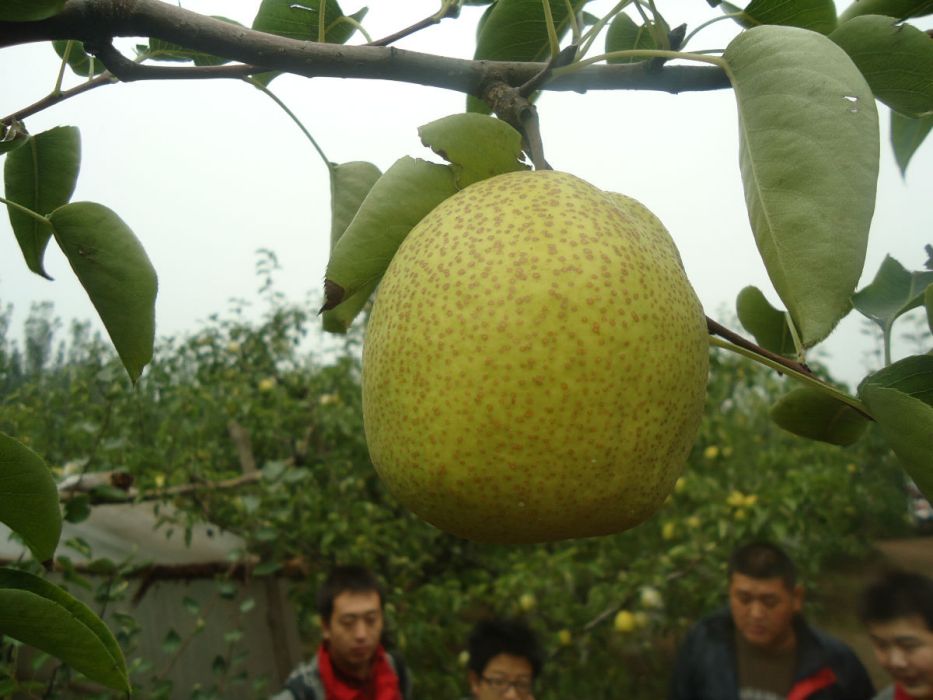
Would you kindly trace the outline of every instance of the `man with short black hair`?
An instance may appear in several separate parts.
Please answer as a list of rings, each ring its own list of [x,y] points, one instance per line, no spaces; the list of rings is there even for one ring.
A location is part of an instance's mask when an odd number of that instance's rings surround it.
[[[323,641],[313,659],[297,668],[288,678],[285,689],[272,700],[411,700],[410,679],[406,668],[399,658],[385,650],[383,645],[384,623],[383,613],[384,593],[381,584],[369,570],[360,566],[342,566],[334,569],[318,591],[317,608],[323,630]]]
[[[673,673],[670,700],[868,700],[875,694],[869,676],[855,654],[842,642],[809,626],[802,618],[803,588],[798,582],[796,567],[784,551],[772,543],[758,541],[740,547],[731,554],[728,568],[729,606],[701,620],[689,632],[680,649]]]
[[[543,656],[535,634],[526,624],[518,620],[491,619],[479,622],[473,629],[468,640],[468,679],[473,700],[496,700],[500,698],[515,700],[534,700],[534,684],[542,668]]]
[[[894,683],[879,694],[875,700],[933,700],[933,579],[916,573],[890,572],[868,587],[863,594],[860,607],[860,616],[868,631],[878,662],[890,675]]]

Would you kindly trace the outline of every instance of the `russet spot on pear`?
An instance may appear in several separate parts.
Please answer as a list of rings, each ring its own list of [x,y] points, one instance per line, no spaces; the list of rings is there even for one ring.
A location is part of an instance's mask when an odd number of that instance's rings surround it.
[[[551,170],[503,174],[474,184],[440,204],[413,229],[395,255],[381,283],[367,329],[363,357],[363,406],[366,437],[373,463],[390,492],[423,519],[455,535],[480,542],[523,543],[602,535],[628,529],[652,515],[671,491],[694,440],[703,410],[708,366],[708,335],[703,310],[685,275],[676,247],[660,221],[643,205],[623,195],[606,193],[571,175]]]

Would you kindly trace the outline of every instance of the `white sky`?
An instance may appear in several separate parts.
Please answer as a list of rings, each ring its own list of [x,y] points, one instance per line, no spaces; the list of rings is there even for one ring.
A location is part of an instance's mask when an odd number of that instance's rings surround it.
[[[65,123],[81,127],[82,169],[74,199],[99,201],[115,210],[139,236],[160,276],[156,333],[161,336],[196,330],[209,314],[225,310],[231,297],[256,300],[255,250],[271,248],[282,262],[277,284],[290,300],[299,301],[321,288],[329,248],[329,188],[325,166],[294,124],[270,99],[238,81],[144,82],[98,88],[26,120],[32,134]],[[773,304],[780,306],[759,258],[748,223],[738,165],[736,109],[732,91],[673,95],[637,92],[546,93],[538,102],[546,155],[554,168],[571,172],[600,187],[638,197],[662,219],[679,246],[689,276],[710,317],[721,318],[732,310],[737,292],[750,283],[763,289]],[[464,97],[458,93],[400,83],[282,76],[270,86],[300,118],[332,161],[369,160],[385,171],[400,156],[432,157],[417,139],[417,126],[463,109]],[[888,142],[888,110],[880,105],[882,144],[878,199],[862,284],[869,283],[887,252],[910,269],[920,269],[926,258],[922,246],[933,241],[933,144],[927,142],[914,157],[904,182],[897,169]],[[62,318],[96,319],[95,311],[53,242],[48,249],[45,268],[56,279],[52,283],[28,272],[5,215],[0,218],[0,304],[14,303],[16,327],[20,326],[32,301],[51,300]],[[44,96],[54,83],[59,61],[48,44],[0,50],[0,115],[6,115]],[[463,15],[401,42],[400,47],[468,58],[479,8],[465,8]],[[861,335],[859,317],[852,313],[825,344],[835,376],[854,384],[864,373],[864,352],[873,345]],[[364,23],[375,38],[409,25],[438,8],[434,0],[369,0],[370,12]],[[183,3],[187,8],[233,18],[249,25],[259,0],[191,0]],[[703,2],[657,2],[673,27],[685,21],[692,28],[718,13]],[[736,29],[726,20],[699,34],[689,49],[722,48]],[[615,3],[599,1],[587,6],[592,12]],[[360,5],[342,0],[344,12],[355,12]],[[916,23],[926,30],[929,17]]]

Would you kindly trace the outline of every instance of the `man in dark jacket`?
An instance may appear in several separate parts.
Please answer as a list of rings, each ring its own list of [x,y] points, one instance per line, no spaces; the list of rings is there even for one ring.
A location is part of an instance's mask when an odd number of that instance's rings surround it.
[[[318,592],[317,605],[323,632],[323,641],[313,659],[297,668],[287,679],[285,689],[271,700],[411,700],[410,680],[407,670],[401,660],[383,647],[384,622],[383,618],[384,592],[379,582],[369,570],[359,566],[343,566],[334,569]]]
[[[858,658],[845,644],[809,626],[800,615],[804,591],[797,581],[796,566],[781,549],[769,542],[753,542],[737,549],[729,559],[729,609],[716,612],[697,623],[688,634],[679,651],[672,678],[670,700],[851,700],[870,700],[875,693],[870,678]]]

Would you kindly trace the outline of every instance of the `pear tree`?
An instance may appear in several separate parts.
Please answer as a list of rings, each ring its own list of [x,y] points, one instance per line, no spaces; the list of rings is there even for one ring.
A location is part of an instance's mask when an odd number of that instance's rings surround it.
[[[709,22],[691,28],[677,22],[677,2],[623,0],[610,8],[585,0],[442,0],[434,14],[381,38],[369,36],[365,8],[348,15],[336,0],[262,0],[249,27],[154,0],[9,0],[0,7],[0,48],[46,41],[81,82],[65,89],[61,74],[50,94],[1,118],[0,148],[5,155],[3,201],[27,269],[45,277],[44,254],[51,241],[61,249],[96,309],[132,383],[152,359],[158,274],[130,226],[104,203],[72,201],[81,161],[79,126],[63,125],[33,134],[29,118],[83,93],[136,81],[239,79],[274,97],[273,82],[280,74],[400,81],[464,93],[465,112],[416,127],[423,143],[447,162],[441,165],[404,154],[385,173],[370,162],[327,163],[331,194],[331,255],[323,291],[322,324],[340,334],[371,309],[388,336],[420,309],[399,299],[380,312],[378,288],[424,220],[478,187],[490,188],[521,226],[523,206],[567,225],[567,211],[548,211],[561,197],[512,202],[509,184],[550,170],[536,100],[543,91],[732,91],[738,111],[738,149],[746,209],[758,251],[783,308],[774,308],[756,287],[743,288],[735,303],[743,333],[702,317],[707,344],[773,368],[799,383],[772,408],[774,422],[796,435],[839,445],[852,444],[873,424],[922,491],[933,496],[933,356],[926,352],[891,363],[892,326],[907,311],[923,309],[933,330],[933,248],[925,270],[909,270],[893,259],[885,260],[872,283],[858,290],[876,198],[880,132],[876,100],[891,108],[890,143],[903,173],[933,125],[933,41],[918,24],[933,11],[929,0],[855,0],[839,14],[833,0],[752,0],[744,7],[710,0]],[[514,367],[492,380],[517,377],[511,405],[474,431],[508,448],[523,438],[520,412],[530,408],[521,383],[560,386],[559,370],[520,367],[530,357],[474,305],[465,312],[488,344],[468,348],[422,327],[421,339],[437,351],[434,365],[471,353],[481,365],[512,359]],[[35,494],[37,509],[1,490],[0,518],[19,533],[42,561],[54,551],[60,519],[40,457],[6,435],[0,443],[0,464],[17,475],[17,493]],[[884,339],[886,367],[865,377],[854,396],[809,367],[808,358],[853,309],[877,324]],[[455,23],[464,5],[484,5],[472,61],[406,51],[393,44],[441,23]],[[613,226],[600,221],[571,234],[542,222],[536,244],[511,253],[533,260],[555,235],[565,247],[577,233],[584,258],[588,239],[637,227],[638,203],[620,205],[624,194],[603,192],[598,198]],[[546,305],[549,283],[495,287],[496,274],[475,281],[499,308],[528,300],[544,314],[540,327],[553,331],[561,311],[580,317],[588,268],[580,267],[578,295],[567,308]],[[603,361],[593,384],[628,395],[613,373],[651,352],[651,334],[610,335],[608,356],[621,358],[618,364]],[[81,645],[87,674],[118,688],[126,681],[105,631],[89,625],[95,644]],[[468,478],[475,463],[469,449],[458,452],[464,469],[447,475],[444,462],[413,492],[455,507],[460,491],[448,485]],[[619,445],[606,438],[621,425],[608,420],[601,433],[582,420],[579,432],[562,436],[563,443],[605,442],[605,452],[585,458],[609,470]],[[36,593],[33,633],[45,610],[70,609],[58,593],[14,576],[0,582],[0,596],[25,588]],[[518,505],[532,461],[505,460],[511,466],[492,476],[488,487]],[[449,288],[444,260],[419,282],[424,299],[446,298],[439,308],[455,308],[470,296]],[[412,432],[414,462],[448,439],[427,411]],[[736,37],[716,50],[691,50],[691,42],[712,22],[736,23]],[[416,347],[391,347],[393,368],[410,372],[415,392],[427,357]],[[658,440],[675,387],[641,410],[659,413],[648,445],[661,452],[671,447]],[[555,339],[554,358],[578,345],[583,356],[600,342],[573,328]],[[411,458],[379,467],[398,491],[409,488]],[[624,305],[614,305],[589,325],[625,324]],[[684,455],[674,449],[660,483],[671,489]],[[38,634],[37,644],[57,654],[73,653],[61,641]],[[544,468],[578,470],[570,454],[557,454]],[[602,527],[590,532],[556,529],[537,539],[556,539],[608,531]],[[460,414],[453,401],[444,421],[477,421],[481,413]],[[606,296],[638,295],[638,286],[609,287]],[[460,271],[471,268],[470,245],[457,253]],[[115,39],[141,37],[131,53]],[[475,385],[477,372],[467,369],[461,381]],[[488,233],[496,251],[495,212]],[[533,278],[532,265],[511,268]],[[445,234],[455,230],[450,218],[440,223]],[[453,386],[428,385],[433,396]],[[622,431],[619,442],[639,439]],[[647,314],[664,314],[662,303]]]

